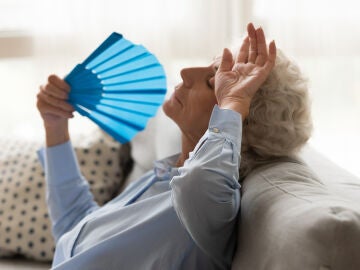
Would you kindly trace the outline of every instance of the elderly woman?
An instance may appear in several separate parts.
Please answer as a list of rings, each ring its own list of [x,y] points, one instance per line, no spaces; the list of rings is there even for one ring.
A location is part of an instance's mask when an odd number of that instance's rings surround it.
[[[266,44],[265,37],[262,29],[249,24],[247,34],[238,52],[233,54],[225,48],[222,55],[207,67],[186,68],[181,71],[182,82],[176,87],[172,96],[163,104],[163,110],[179,127],[182,133],[182,153],[156,162],[154,169],[129,186],[118,196],[101,208],[94,202],[87,183],[81,175],[69,138],[68,119],[73,117],[73,108],[66,101],[70,88],[63,80],[55,76],[50,76],[46,85],[42,87],[38,96],[37,106],[44,121],[47,147],[41,151],[44,157],[48,192],[48,204],[53,226],[53,234],[57,243],[53,265],[53,269],[230,269],[236,243],[236,233],[235,226],[240,203],[239,171],[242,177],[255,167],[281,157],[293,154],[308,138],[307,130],[309,119],[306,91],[298,70],[282,56],[277,58],[275,43]],[[292,88],[292,84],[301,86]]]

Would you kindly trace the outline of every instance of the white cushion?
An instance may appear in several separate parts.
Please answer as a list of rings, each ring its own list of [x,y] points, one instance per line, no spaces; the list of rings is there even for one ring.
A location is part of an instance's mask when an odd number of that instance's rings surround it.
[[[41,146],[40,142],[0,138],[0,246],[0,257],[5,257],[16,254],[20,254],[33,259],[44,261],[49,261],[53,258],[54,242],[51,233],[51,226],[45,199],[45,183],[44,174],[36,153]],[[122,169],[119,165],[119,156],[120,144],[105,135],[99,130],[89,136],[78,137],[73,144],[79,161],[82,173],[90,183],[90,187],[96,201],[101,205],[113,198],[120,188],[123,181]]]

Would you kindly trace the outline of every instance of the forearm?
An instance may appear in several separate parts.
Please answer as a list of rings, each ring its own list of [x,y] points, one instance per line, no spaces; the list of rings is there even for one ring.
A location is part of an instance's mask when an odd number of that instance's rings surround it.
[[[174,207],[179,218],[186,229],[199,247],[216,262],[220,264],[226,263],[230,265],[232,256],[231,252],[225,252],[233,249],[235,243],[233,235],[236,218],[240,204],[240,184],[238,183],[241,136],[241,118],[239,114],[229,110],[221,110],[217,108],[213,111],[208,130],[190,155],[184,166],[179,169],[180,175],[172,179],[171,183],[173,203]]]
[[[82,178],[73,179],[72,183],[68,183],[62,186],[49,186],[47,192],[47,203],[52,223],[52,230],[55,241],[59,240],[61,236],[70,230],[86,216],[99,207],[94,200],[93,196],[90,191],[87,181]]]
[[[225,139],[218,140],[212,138],[206,140],[197,152],[187,160],[184,167],[179,168],[180,176],[174,177],[171,183],[174,206],[178,213],[182,221],[192,235],[196,234],[201,237],[205,237],[213,230],[219,229],[235,218],[239,204],[239,190],[240,186],[238,182],[239,157],[235,145]]]
[[[240,186],[238,182],[239,174],[239,160],[240,160],[238,144],[211,131],[208,132],[198,146],[185,163],[183,167],[179,168],[180,175],[172,179],[171,184],[174,205],[181,219],[188,229],[193,230],[206,236],[208,232],[216,227],[220,228],[235,218],[239,204],[239,190]]]
[[[57,241],[61,235],[65,233],[78,223],[81,219],[92,211],[98,208],[97,204],[94,200],[93,195],[91,194],[88,182],[82,177],[75,153],[70,142],[66,143],[46,148],[39,150],[39,156],[45,171],[47,187],[47,203],[53,226],[53,235]]]

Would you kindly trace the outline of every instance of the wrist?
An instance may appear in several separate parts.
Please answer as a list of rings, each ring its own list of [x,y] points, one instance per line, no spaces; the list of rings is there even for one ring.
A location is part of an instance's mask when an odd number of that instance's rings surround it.
[[[55,127],[51,126],[45,126],[46,144],[47,147],[56,146],[54,145],[62,144],[70,140],[70,137],[68,127],[67,125],[63,126],[59,126]]]
[[[249,106],[245,105],[241,103],[235,102],[224,102],[218,105],[221,109],[227,109],[235,111],[241,114],[243,120],[248,116],[249,110]]]

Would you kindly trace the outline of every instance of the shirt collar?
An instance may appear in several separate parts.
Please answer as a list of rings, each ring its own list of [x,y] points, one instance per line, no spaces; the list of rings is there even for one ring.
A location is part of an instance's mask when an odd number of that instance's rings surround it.
[[[176,154],[160,160],[155,161],[154,164],[154,172],[157,178],[161,181],[171,180],[173,176],[175,176],[179,175],[178,168],[174,166],[180,155],[181,154]]]

